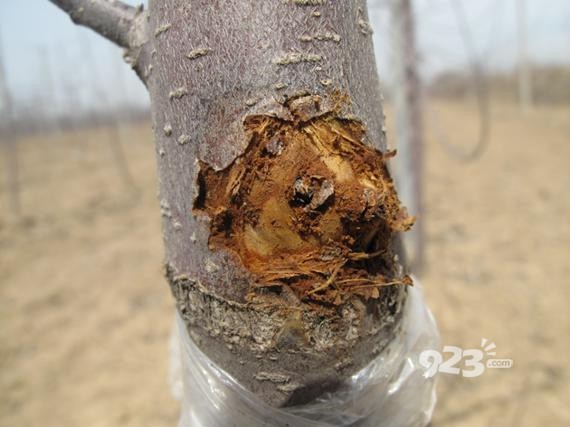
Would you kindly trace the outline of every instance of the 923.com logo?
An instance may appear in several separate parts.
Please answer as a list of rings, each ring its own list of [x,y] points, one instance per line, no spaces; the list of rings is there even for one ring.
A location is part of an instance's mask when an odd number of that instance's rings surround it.
[[[419,359],[420,365],[426,369],[426,372],[422,375],[427,378],[433,377],[437,372],[451,374],[460,375],[470,378],[477,377],[483,374],[486,368],[500,368],[504,369],[512,367],[513,363],[512,359],[488,359],[485,361],[486,356],[495,356],[496,344],[490,343],[484,337],[481,342],[481,349],[463,349],[459,347],[451,346],[445,346],[442,352],[434,350],[426,350],[421,353]],[[442,353],[450,353],[451,357],[444,361]],[[456,365],[463,360],[463,369],[456,366]]]

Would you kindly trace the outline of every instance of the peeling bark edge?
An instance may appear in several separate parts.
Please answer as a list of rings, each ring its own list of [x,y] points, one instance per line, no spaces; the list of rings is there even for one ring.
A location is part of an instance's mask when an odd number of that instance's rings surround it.
[[[360,118],[370,133],[372,147],[385,148],[381,100],[376,91],[378,80],[373,58],[365,0],[341,2],[314,2],[322,6],[318,11],[308,7],[313,1],[262,2],[222,1],[215,10],[207,0],[193,0],[191,12],[188,0],[150,0],[148,13],[116,1],[90,0],[50,0],[72,16],[74,22],[88,27],[126,49],[126,57],[150,91],[158,156],[161,207],[164,211],[164,236],[167,262],[172,265],[169,280],[181,314],[192,338],[210,359],[229,373],[241,384],[273,406],[289,406],[309,402],[324,392],[337,390],[344,380],[362,368],[401,332],[400,320],[407,293],[405,288],[395,287],[384,294],[381,302],[373,306],[349,301],[344,312],[330,319],[307,314],[239,302],[239,293],[249,281],[240,276],[231,260],[207,249],[207,223],[189,215],[194,195],[197,159],[201,159],[221,170],[244,150],[241,118],[267,99],[287,99],[302,92],[327,95],[338,89],[349,94],[355,101],[352,114]],[[306,33],[316,35],[330,29],[340,36],[339,42],[300,47],[311,42],[296,39]],[[326,339],[319,348],[330,349],[320,353],[315,350],[315,336]],[[333,324],[340,326],[331,339],[324,334]],[[195,58],[195,49],[212,49],[208,54]],[[230,28],[220,40],[215,28]],[[307,52],[299,58],[289,53]],[[187,274],[174,277],[172,271]],[[295,37],[282,37],[287,31]],[[215,275],[211,267],[220,270]]]
[[[135,70],[142,81],[146,84],[146,77],[143,71],[146,63],[142,54],[145,50],[144,46],[148,42],[147,13],[143,10],[143,6],[134,7],[119,1],[95,0],[48,0],[68,14],[74,23],[89,28],[119,46],[125,49],[125,59]]]
[[[401,333],[402,318],[407,298],[407,288],[402,286],[384,288],[385,295],[380,304],[365,304],[356,298],[344,305],[338,316],[331,318],[324,318],[307,309],[286,307],[277,303],[273,306],[233,302],[218,297],[206,289],[200,282],[185,275],[175,275],[174,269],[166,265],[166,276],[176,301],[179,312],[188,328],[189,336],[208,357],[246,388],[274,407],[284,407],[305,404],[326,392],[335,392],[345,380],[363,368],[383,351],[391,341]],[[278,373],[278,378],[287,378],[286,383],[266,379],[266,372]]]

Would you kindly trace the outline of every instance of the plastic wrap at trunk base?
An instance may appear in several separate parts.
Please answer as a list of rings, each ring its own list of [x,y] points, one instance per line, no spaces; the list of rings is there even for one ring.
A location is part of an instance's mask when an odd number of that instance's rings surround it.
[[[409,297],[405,307],[402,334],[396,339],[371,363],[346,381],[345,386],[333,393],[323,395],[309,404],[285,408],[274,408],[267,405],[252,393],[244,388],[200,351],[191,339],[181,318],[177,316],[181,366],[174,375],[183,377],[182,409],[179,427],[256,427],[260,426],[317,427],[339,426],[380,427],[423,427],[429,423],[436,402],[435,378],[424,378],[425,369],[418,362],[420,353],[427,349],[439,349],[439,335],[433,316],[425,304],[421,288],[417,285],[409,288]]]

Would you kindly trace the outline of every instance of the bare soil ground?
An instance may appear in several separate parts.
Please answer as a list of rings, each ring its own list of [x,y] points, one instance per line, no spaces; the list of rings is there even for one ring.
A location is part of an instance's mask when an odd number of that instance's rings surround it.
[[[170,396],[168,382],[168,341],[173,318],[173,302],[161,271],[162,250],[159,207],[156,198],[154,156],[149,125],[122,129],[128,160],[140,191],[136,195],[126,189],[114,165],[105,130],[72,132],[45,137],[26,138],[20,141],[23,217],[17,220],[9,215],[4,180],[0,190],[0,426],[176,426],[178,405]],[[540,108],[523,118],[511,106],[496,106],[493,111],[493,137],[489,149],[480,160],[466,165],[450,157],[434,138],[428,135],[426,185],[427,271],[421,276],[428,299],[441,328],[443,344],[478,349],[483,337],[496,343],[497,358],[512,358],[515,366],[509,370],[487,370],[483,376],[474,379],[442,374],[433,426],[570,426],[569,312],[570,238],[570,107]],[[456,104],[437,104],[437,125],[453,141],[464,146],[475,141],[475,114],[471,106]],[[435,117],[425,117],[429,129]]]

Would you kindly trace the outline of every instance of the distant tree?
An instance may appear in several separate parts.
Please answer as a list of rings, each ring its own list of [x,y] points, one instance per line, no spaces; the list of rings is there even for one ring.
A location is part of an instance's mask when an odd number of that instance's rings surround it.
[[[14,218],[18,218],[21,213],[21,205],[19,167],[19,158],[18,147],[15,135],[15,120],[14,103],[6,81],[6,72],[4,67],[2,43],[2,39],[0,39],[0,103],[2,115],[0,119],[0,142],[2,142],[4,151],[6,178],[5,180],[8,197],[8,205],[10,213]]]

